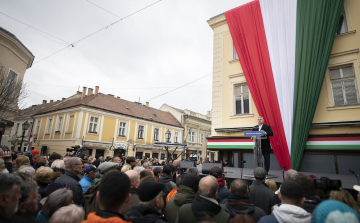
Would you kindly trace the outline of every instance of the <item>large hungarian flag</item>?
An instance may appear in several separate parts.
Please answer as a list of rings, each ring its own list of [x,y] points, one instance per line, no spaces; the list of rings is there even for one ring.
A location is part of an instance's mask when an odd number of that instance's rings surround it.
[[[264,116],[265,124],[271,125],[274,135],[270,139],[272,147],[280,165],[298,170],[305,147],[329,60],[337,28],[344,4],[344,0],[255,0],[226,12],[225,15],[240,62],[253,99],[260,116]]]

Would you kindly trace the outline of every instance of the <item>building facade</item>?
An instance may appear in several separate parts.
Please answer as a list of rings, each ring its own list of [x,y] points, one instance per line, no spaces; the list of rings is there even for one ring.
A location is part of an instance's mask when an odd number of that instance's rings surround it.
[[[159,109],[163,111],[169,112],[180,122],[184,130],[182,138],[184,139],[183,143],[187,143],[186,159],[197,160],[202,161],[205,156],[202,155],[202,150],[203,144],[206,144],[206,138],[210,136],[211,132],[211,113],[210,111],[205,115],[185,109],[184,110],[172,107],[164,103]],[[206,154],[206,158],[210,160],[218,160],[218,151],[210,151]]]
[[[358,12],[360,8],[360,2],[355,0],[345,0],[344,9],[338,28],[320,95],[299,170],[308,172],[312,171],[339,174],[350,174],[348,169],[359,169],[360,165],[357,161],[360,157],[360,73],[359,55],[360,41],[359,35],[356,31],[360,29],[360,16]],[[221,14],[207,21],[214,32],[213,83],[212,119],[211,136],[208,140],[207,150],[220,150],[219,156],[221,160],[230,160],[236,167],[240,167],[240,160],[246,160],[245,168],[254,168],[254,159],[252,151],[253,145],[251,139],[244,137],[244,131],[251,131],[252,127],[257,125],[258,112],[253,101],[236,52],[225,16]],[[272,153],[270,169],[280,170],[280,166]]]
[[[5,92],[10,83],[15,83],[10,85],[14,85],[21,84],[23,80],[26,70],[31,67],[34,60],[34,55],[30,51],[15,35],[8,31],[0,27],[0,80],[2,80],[0,84],[0,90],[2,95],[6,95]],[[7,145],[7,142],[10,138],[10,132],[14,124],[13,119],[16,115],[17,109],[18,107],[17,100],[13,100],[13,106],[4,106],[4,98],[1,98],[0,119],[0,141],[3,140],[2,145]],[[17,91],[20,92],[20,88],[16,88]],[[15,88],[9,87],[13,90]]]
[[[65,155],[67,148],[77,145],[82,145],[87,148],[86,154],[94,157],[105,156],[120,156],[124,155],[133,156],[137,158],[142,158],[143,156],[155,158],[163,161],[166,156],[165,151],[163,147],[154,146],[154,142],[166,142],[165,135],[166,130],[170,130],[171,134],[170,142],[180,142],[182,139],[183,129],[181,125],[170,113],[149,107],[149,104],[143,105],[140,103],[127,101],[111,95],[106,95],[99,92],[99,86],[94,89],[84,87],[82,91],[71,97],[58,102],[52,106],[39,112],[34,115],[34,127],[32,132],[34,139],[33,148],[40,150],[44,154],[50,154],[56,152]],[[174,155],[179,155],[181,151],[177,151]]]

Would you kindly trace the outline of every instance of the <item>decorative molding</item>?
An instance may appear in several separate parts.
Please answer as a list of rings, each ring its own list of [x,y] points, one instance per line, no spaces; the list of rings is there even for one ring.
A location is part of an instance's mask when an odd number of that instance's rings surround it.
[[[356,30],[351,30],[353,31],[347,31],[349,32],[339,34],[335,36],[336,39],[348,36],[351,36],[355,34],[356,32]]]
[[[226,19],[224,14],[220,14],[220,15],[214,17],[208,20],[207,22],[212,29],[214,29],[214,28],[227,23]]]
[[[359,52],[359,47],[358,49],[354,49],[352,50],[346,51],[335,53],[330,55],[330,57],[334,57],[339,56],[350,54],[357,53]]]
[[[236,115],[230,116],[230,119],[239,118],[243,118],[254,117],[254,114],[249,114],[245,115]]]
[[[229,75],[229,78],[233,78],[243,76],[245,75],[242,73],[237,73],[239,74],[235,74]]]
[[[329,111],[336,110],[353,109],[360,109],[360,105],[351,105],[347,106],[341,106],[331,107],[327,107],[328,112]]]

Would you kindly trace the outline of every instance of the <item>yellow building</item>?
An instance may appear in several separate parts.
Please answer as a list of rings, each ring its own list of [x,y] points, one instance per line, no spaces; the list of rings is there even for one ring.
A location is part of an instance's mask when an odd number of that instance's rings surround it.
[[[181,142],[183,129],[180,124],[170,113],[149,107],[149,102],[145,105],[135,102],[131,102],[109,94],[99,93],[99,87],[95,87],[95,92],[93,89],[84,87],[83,91],[60,101],[54,105],[42,110],[33,116],[35,121],[33,132],[34,141],[33,148],[40,150],[44,154],[50,154],[56,152],[65,155],[66,149],[76,145],[84,145],[88,150],[88,154],[94,157],[120,155],[136,156],[138,158],[145,156],[155,158],[162,160],[166,157],[164,147],[153,146],[155,142],[165,142],[165,131],[171,130],[171,142]],[[174,155],[180,154],[182,150],[178,150]]]
[[[360,37],[358,32],[360,28],[360,0],[345,0],[344,9],[332,50],[326,74],[323,83],[304,154],[300,166],[300,171],[307,171],[317,169],[317,172],[344,174],[350,174],[348,169],[360,169],[360,165],[358,161],[360,157],[360,58],[359,50],[360,46]],[[251,131],[252,127],[257,125],[258,112],[247,86],[247,83],[237,56],[227,22],[224,13],[212,18],[207,21],[214,32],[213,65],[212,122],[212,130],[207,149],[214,151],[219,151],[220,160],[230,160],[233,164],[235,156],[240,168],[240,160],[247,160],[245,167],[254,168],[251,140],[244,136],[244,131]],[[342,76],[335,78],[329,72],[344,73],[346,69],[348,77],[352,81],[351,90],[345,92],[341,88],[337,88],[336,84],[347,79]],[[272,153],[270,169],[281,170],[275,157]],[[233,139],[234,147],[222,146],[221,142],[225,142]],[[323,144],[334,139],[338,142],[344,142],[333,145]],[[347,146],[347,140],[353,140],[351,146]],[[236,103],[241,103],[241,109],[237,109]],[[352,99],[352,103],[346,103]]]

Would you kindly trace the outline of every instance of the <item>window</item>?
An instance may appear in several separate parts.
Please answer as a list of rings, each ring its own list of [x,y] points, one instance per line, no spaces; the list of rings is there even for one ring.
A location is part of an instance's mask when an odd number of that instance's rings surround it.
[[[159,141],[159,128],[154,128],[154,141]]]
[[[120,122],[119,125],[119,136],[125,136],[126,132],[126,123],[124,122]]]
[[[99,118],[97,117],[91,116],[90,119],[89,128],[88,132],[93,133],[97,133],[97,130]]]
[[[138,139],[143,139],[144,137],[144,126],[140,125],[139,124],[138,135]]]
[[[14,92],[15,83],[16,85],[17,74],[11,70],[10,71],[7,77],[5,84],[5,94],[9,96],[12,95],[13,90]]]
[[[341,13],[339,24],[338,23],[337,35],[348,32],[347,22],[346,19],[345,10],[343,10],[342,15]]]
[[[189,137],[188,141],[191,142],[193,142],[194,144],[195,140],[195,132],[189,132]]]
[[[49,134],[50,134],[52,122],[52,119],[50,118],[49,117],[46,129],[46,133]]]
[[[62,123],[63,117],[58,117],[58,120],[55,131],[58,132],[62,131],[61,130]]]
[[[179,139],[179,132],[175,132],[174,135],[174,142],[177,143],[178,143]]]
[[[165,154],[161,154],[161,160],[164,160],[165,158]]]
[[[35,131],[35,134],[39,134],[40,124],[40,120],[38,120],[37,123]]]
[[[158,159],[158,153],[152,153],[152,158],[157,159]]]
[[[30,122],[30,125],[27,131],[27,135],[30,136],[31,135],[32,125],[33,127],[33,122]]]
[[[203,139],[204,135],[205,134],[201,133],[201,136],[200,141],[202,145],[203,143]]]
[[[21,123],[17,123],[15,129],[15,135],[19,134],[18,133],[19,128],[20,124]]]
[[[150,158],[150,153],[145,153],[145,157],[148,158]]]
[[[332,90],[333,95],[334,105],[335,106],[354,105],[359,104],[359,99],[358,92],[356,84],[356,79],[354,74],[353,67],[352,65],[349,65],[340,67],[330,69],[330,75]]]
[[[247,84],[243,84],[241,85],[235,86],[235,114],[249,114],[249,89]]]
[[[236,51],[235,46],[233,46],[233,60],[238,60],[238,58],[239,60],[238,55]]]

